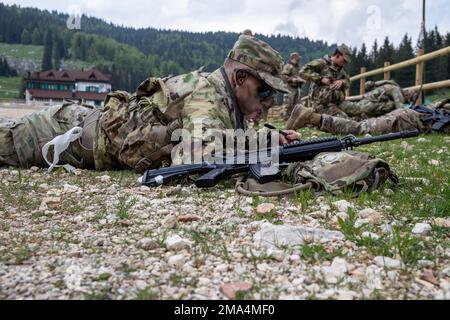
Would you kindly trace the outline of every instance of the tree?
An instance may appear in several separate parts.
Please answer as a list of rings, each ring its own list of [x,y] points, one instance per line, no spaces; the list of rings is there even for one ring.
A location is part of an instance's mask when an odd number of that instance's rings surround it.
[[[24,29],[21,35],[21,43],[24,44],[31,44],[32,42],[32,36],[30,32],[26,29]]]
[[[397,63],[411,59],[415,57],[414,50],[412,43],[412,38],[408,37],[407,33],[403,38],[398,48],[399,49],[395,51],[393,63]],[[414,84],[415,74],[415,66],[410,67],[395,71],[392,74],[394,78],[402,87],[406,87],[410,86]]]
[[[44,51],[42,63],[42,70],[48,70],[53,69],[52,56],[53,46],[53,42],[52,35],[50,30],[47,30],[44,41]]]

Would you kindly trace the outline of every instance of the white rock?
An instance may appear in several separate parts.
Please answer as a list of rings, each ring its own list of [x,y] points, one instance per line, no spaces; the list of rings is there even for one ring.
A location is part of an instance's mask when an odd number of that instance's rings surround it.
[[[184,255],[179,254],[181,255],[176,255],[169,258],[168,260],[168,264],[177,268],[181,268],[185,263],[185,259]]]
[[[162,221],[162,225],[167,228],[169,229],[173,229],[177,226],[178,222],[177,217],[173,215],[169,215]]]
[[[271,212],[275,209],[275,205],[271,203],[264,203],[259,205],[258,204],[257,210],[256,208],[257,213],[262,214],[267,214]]]
[[[417,138],[417,142],[422,143],[427,143],[430,141],[424,138],[419,138],[418,140]]]
[[[380,236],[374,233],[368,232],[363,232],[362,235],[363,238],[369,238],[375,240],[381,239],[380,238]]]
[[[187,249],[190,249],[190,243],[188,240],[184,239],[177,235],[169,237],[168,237],[165,242],[166,247],[168,250],[175,251],[179,251]]]
[[[198,280],[198,285],[204,287],[208,287],[211,283],[212,282],[209,278],[201,277]]]
[[[335,284],[342,280],[345,276],[348,271],[348,265],[346,261],[344,259],[340,258],[335,258],[333,261],[331,266],[321,267],[321,271],[324,276],[326,282],[330,284]]]
[[[447,268],[442,271],[445,276],[450,277],[450,267]]]
[[[81,190],[80,189],[79,187],[68,184],[64,184],[64,191],[62,192],[67,193],[75,193]]]
[[[340,200],[333,203],[333,206],[337,208],[339,212],[347,212],[349,208],[353,207],[352,206],[348,201],[344,200]]]
[[[159,247],[158,243],[154,240],[149,238],[145,238],[141,240],[140,240],[138,244],[138,247],[145,250],[153,250]]]
[[[256,245],[261,247],[274,249],[281,246],[294,246],[301,245],[306,240],[323,243],[324,242],[344,240],[344,235],[340,232],[321,229],[284,225],[279,226],[268,224],[264,224],[261,228],[261,230],[254,235],[253,239]]]
[[[336,216],[336,218],[339,218],[343,220],[343,221],[347,221],[349,219],[349,215],[345,212],[339,212]],[[336,221],[338,221],[337,219]]]
[[[96,178],[101,182],[106,183],[107,183],[111,181],[111,177],[108,175],[104,175]]]
[[[365,290],[364,293],[367,297],[371,294],[369,292],[372,292],[374,291],[372,290],[383,290],[383,286],[381,277],[382,269],[376,266],[373,265],[368,267],[367,268],[365,272],[365,284],[369,291],[368,293]]]
[[[358,214],[359,217],[363,219],[366,219],[378,213],[377,211],[371,208],[366,208],[368,209],[361,210]]]
[[[286,256],[284,252],[280,250],[276,250],[270,249],[267,251],[267,255],[271,257],[271,259],[281,262],[284,261],[284,260]]]
[[[148,288],[148,285],[146,281],[140,280],[136,280],[134,284],[137,289],[140,290],[144,290]]]
[[[44,191],[48,191],[49,189],[49,185],[45,183],[40,185],[39,186],[38,188]]]
[[[379,257],[374,258],[373,263],[377,265],[378,267],[392,269],[401,269],[403,265],[401,261],[387,257],[377,256]]]
[[[427,223],[419,223],[415,225],[412,231],[413,234],[420,235],[425,235],[432,230],[432,226]]]
[[[358,216],[361,218],[360,224],[365,224],[374,225],[382,223],[383,219],[382,214],[370,208],[369,209],[365,209],[359,212]]]
[[[216,266],[215,271],[218,272],[227,272],[228,270],[228,265],[224,264],[219,264],[221,265]]]
[[[441,165],[440,161],[436,160],[431,160],[430,159],[429,164],[435,166],[439,166]]]

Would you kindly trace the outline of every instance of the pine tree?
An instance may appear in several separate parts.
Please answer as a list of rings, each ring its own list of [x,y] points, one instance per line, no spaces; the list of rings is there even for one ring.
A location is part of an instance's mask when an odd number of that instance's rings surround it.
[[[59,69],[60,68],[61,60],[60,51],[61,53],[60,46],[61,45],[60,40],[56,33],[55,36],[53,40],[53,46],[52,50],[53,60],[53,64],[55,69]]]
[[[24,29],[21,35],[21,43],[24,44],[31,44],[32,42],[32,37],[30,32],[26,29]]]
[[[44,41],[44,51],[42,63],[42,69],[43,71],[53,69],[52,56],[53,46],[53,42],[52,35],[50,31],[51,30],[47,30]]]
[[[402,40],[398,48],[395,52],[394,57],[394,63],[397,63],[411,59],[415,57],[414,50],[412,43],[412,39],[406,34]],[[415,74],[415,65],[410,67],[395,71],[392,74],[393,78],[403,87],[407,87],[414,84]]]

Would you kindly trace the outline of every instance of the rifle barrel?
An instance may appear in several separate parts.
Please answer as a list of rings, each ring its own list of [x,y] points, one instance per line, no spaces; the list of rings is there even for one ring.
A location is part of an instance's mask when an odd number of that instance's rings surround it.
[[[418,130],[414,130],[410,131],[402,131],[397,133],[393,133],[384,135],[365,138],[360,139],[356,139],[355,146],[358,146],[370,144],[378,142],[390,141],[394,140],[410,138],[419,136],[419,134],[420,134]]]

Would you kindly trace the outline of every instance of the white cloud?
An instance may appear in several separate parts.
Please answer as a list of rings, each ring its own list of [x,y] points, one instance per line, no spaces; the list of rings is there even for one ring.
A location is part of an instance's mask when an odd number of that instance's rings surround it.
[[[359,45],[364,41],[368,42],[370,47],[375,37],[381,41],[387,35],[397,44],[407,31],[416,40],[418,35],[421,17],[421,0],[403,0],[399,1],[385,0],[311,0],[230,0],[226,1],[218,0],[129,0],[125,2],[105,0],[62,0],[58,1],[42,0],[1,0],[5,3],[68,12],[78,9],[82,12],[117,24],[135,27],[149,27],[196,31],[230,31],[239,32],[248,28],[258,33],[269,34],[278,33],[309,37],[313,39],[337,43],[345,42],[353,46]],[[450,28],[450,20],[447,16],[450,11],[450,0],[434,0],[428,2],[428,27],[438,26],[441,32],[448,32]],[[373,29],[373,10],[368,13],[367,9],[372,6],[379,7],[381,28]]]

